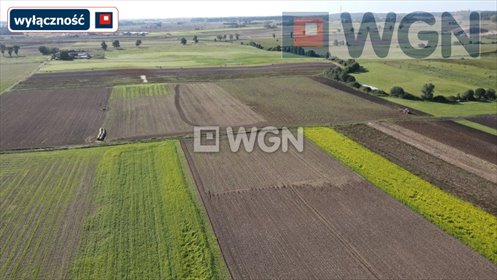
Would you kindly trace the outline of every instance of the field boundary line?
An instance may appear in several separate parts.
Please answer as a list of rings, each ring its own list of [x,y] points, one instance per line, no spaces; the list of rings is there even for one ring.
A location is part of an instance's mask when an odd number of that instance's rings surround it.
[[[393,124],[372,123],[368,123],[369,126],[423,151],[433,155],[449,163],[457,166],[467,171],[497,184],[497,166],[494,164],[463,152],[450,146],[432,139],[410,130]]]
[[[196,126],[198,125],[194,123],[189,120],[188,119],[180,103],[180,86],[178,83],[174,88],[175,93],[174,97],[175,106],[179,114],[181,119],[187,124],[192,126]]]
[[[231,255],[229,251],[224,253],[222,246],[219,242],[218,234],[223,235],[217,232],[213,222],[213,220],[209,214],[212,210],[206,202],[204,196],[206,193],[202,181],[187,147],[186,143],[182,140],[180,140],[180,144],[185,158],[190,171],[191,177],[192,177],[201,200],[204,207],[205,212],[211,227],[214,233],[217,244],[221,252],[221,255],[229,273],[230,278],[233,279],[233,273],[231,270],[238,267],[236,265],[230,266],[225,256],[225,253],[230,256],[231,260],[235,258]],[[238,270],[238,275],[241,275],[239,271]]]

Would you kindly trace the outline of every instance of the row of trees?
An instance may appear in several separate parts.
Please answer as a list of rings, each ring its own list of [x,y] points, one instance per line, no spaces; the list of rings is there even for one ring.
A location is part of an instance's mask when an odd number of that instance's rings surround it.
[[[11,46],[7,46],[4,44],[0,44],[0,51],[2,54],[2,56],[6,56],[5,55],[6,50],[10,58],[14,52],[17,57],[19,53],[20,46],[16,45]]]
[[[396,86],[392,87],[390,91],[391,96],[405,99],[416,100],[423,100],[436,102],[443,103],[451,103],[471,101],[480,101],[484,102],[497,100],[496,92],[494,89],[490,88],[486,90],[483,88],[478,88],[474,90],[470,89],[461,94],[457,94],[456,96],[450,96],[434,95],[435,91],[435,85],[428,83],[423,85],[421,89],[421,97],[418,97],[405,91],[402,87]]]
[[[214,41],[227,41],[229,37],[229,41],[238,40],[239,40],[240,34],[236,33],[237,34],[229,34],[217,35]]]
[[[120,41],[118,40],[114,40],[112,43],[113,48],[117,49],[121,47],[120,45]],[[103,50],[106,51],[108,48],[108,46],[106,42],[104,41],[102,41],[100,45]],[[139,39],[135,41],[135,45],[136,47],[140,47],[142,45],[142,41],[143,40]]]

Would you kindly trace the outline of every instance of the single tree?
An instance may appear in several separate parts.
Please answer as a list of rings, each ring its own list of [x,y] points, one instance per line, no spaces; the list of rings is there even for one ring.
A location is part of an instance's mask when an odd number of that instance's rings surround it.
[[[105,41],[102,41],[101,43],[101,47],[105,52],[107,50],[108,46]]]
[[[51,54],[51,50],[48,47],[44,46],[40,46],[38,49],[41,54],[43,55],[47,55]]]
[[[424,84],[421,91],[422,92],[421,97],[424,100],[431,100],[433,99],[435,86],[433,84],[429,83],[425,84]]]
[[[476,100],[486,100],[486,90],[482,88],[479,88],[475,89],[475,91],[474,96]]]
[[[217,38],[220,42],[223,38],[223,36],[221,35],[217,35]]]
[[[236,40],[239,40],[240,34],[236,33],[235,36]]]
[[[3,57],[6,49],[6,45],[2,44],[0,44],[0,51],[2,54]]]
[[[142,42],[139,38],[137,41],[136,39],[135,46],[138,47],[142,44]]]
[[[115,48],[119,48],[120,46],[120,41],[118,40],[114,40],[112,43],[113,47]]]
[[[224,34],[223,37],[224,40],[226,40],[227,36],[227,34]]]
[[[186,45],[187,43],[187,41],[184,37],[180,39],[182,40],[180,41],[182,45]]]
[[[14,52],[16,55],[17,57],[18,55],[18,51],[19,53],[20,46],[16,45],[14,45],[13,48]]]
[[[325,58],[328,59],[329,59],[331,55],[329,51],[327,51],[325,55]]]
[[[195,44],[198,43],[198,39],[197,35],[194,35],[192,41],[193,39],[193,41]]]
[[[462,101],[473,101],[475,100],[474,95],[474,91],[470,89],[468,90],[466,90],[463,94],[461,98]]]
[[[13,48],[14,47],[7,47],[7,51],[10,57],[12,56]]]
[[[401,87],[395,86],[391,88],[390,93],[391,96],[398,97],[402,98],[405,94],[405,92],[403,88]]]
[[[276,34],[274,32],[272,35],[273,39],[276,38]]]
[[[234,35],[233,34],[229,34],[229,37],[230,41],[233,41]]]
[[[497,98],[496,93],[496,92],[493,88],[489,88],[489,90],[488,88],[486,92],[487,96],[487,99],[491,101],[496,99]]]

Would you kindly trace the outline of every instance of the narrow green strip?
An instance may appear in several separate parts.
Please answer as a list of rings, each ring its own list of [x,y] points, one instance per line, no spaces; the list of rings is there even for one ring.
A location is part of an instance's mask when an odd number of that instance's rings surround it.
[[[466,120],[458,120],[460,121],[456,121],[456,122],[469,127],[485,132],[493,135],[497,136],[497,129],[474,122]]]
[[[471,204],[445,192],[428,182],[420,178],[399,166],[378,155],[334,130],[326,127],[306,128],[305,133],[306,137],[372,183],[399,201],[403,203],[435,224],[448,233],[457,238],[490,260],[497,264],[497,218]]]

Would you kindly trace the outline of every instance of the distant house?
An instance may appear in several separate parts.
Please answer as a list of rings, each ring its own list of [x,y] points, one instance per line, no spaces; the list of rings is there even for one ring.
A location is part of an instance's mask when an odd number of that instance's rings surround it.
[[[379,90],[379,88],[369,85],[363,83],[359,83],[360,85],[364,87],[368,87],[372,90]]]
[[[65,60],[84,59],[90,59],[92,55],[88,52],[83,50],[61,50],[53,55],[53,59],[60,60]]]

